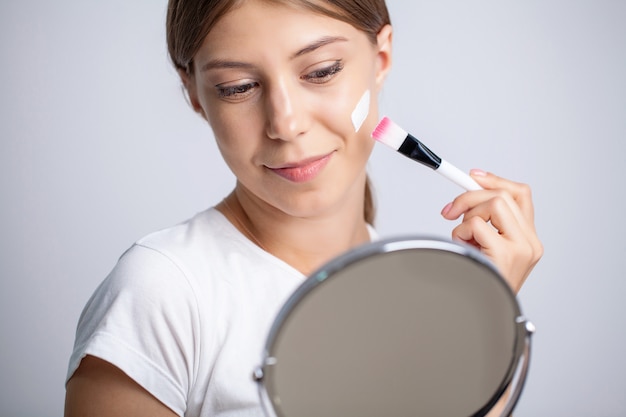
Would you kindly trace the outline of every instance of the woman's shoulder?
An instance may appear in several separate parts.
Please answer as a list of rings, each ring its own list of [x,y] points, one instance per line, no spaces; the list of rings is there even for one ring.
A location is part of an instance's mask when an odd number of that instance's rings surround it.
[[[155,269],[155,265],[177,270],[192,286],[214,284],[218,281],[248,280],[247,276],[253,274],[257,276],[265,274],[276,278],[284,275],[291,279],[300,274],[282,261],[258,247],[243,235],[215,208],[211,207],[176,225],[149,234],[135,242],[121,257],[119,262],[129,264],[133,267]]]
[[[117,281],[121,284],[126,286],[135,281],[186,281],[195,291],[200,277],[205,277],[218,267],[220,260],[224,258],[225,243],[231,238],[227,232],[226,220],[215,208],[210,208],[183,222],[151,233],[139,239],[122,253],[108,279]]]
[[[183,252],[198,246],[209,245],[226,240],[230,236],[224,232],[228,230],[228,223],[224,216],[218,211],[215,208],[211,207],[178,224],[153,232],[136,241],[134,246],[139,246],[165,252]]]

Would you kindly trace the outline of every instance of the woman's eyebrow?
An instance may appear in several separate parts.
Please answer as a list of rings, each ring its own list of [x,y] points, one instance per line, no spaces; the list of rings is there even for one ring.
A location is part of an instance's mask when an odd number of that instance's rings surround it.
[[[347,38],[340,36],[326,36],[312,42],[299,50],[290,56],[291,60],[316,50],[326,45],[337,42],[344,42],[349,40]],[[238,61],[231,61],[220,59],[212,59],[200,67],[202,72],[213,69],[251,69],[255,67],[252,64]]]
[[[201,71],[206,71],[212,69],[249,69],[253,68],[253,65],[249,63],[234,61],[230,61],[219,59],[213,59],[201,66]]]
[[[303,48],[299,50],[289,58],[294,59],[305,54],[315,51],[319,48],[332,43],[348,41],[348,39],[344,37],[340,36],[325,36],[311,43]]]

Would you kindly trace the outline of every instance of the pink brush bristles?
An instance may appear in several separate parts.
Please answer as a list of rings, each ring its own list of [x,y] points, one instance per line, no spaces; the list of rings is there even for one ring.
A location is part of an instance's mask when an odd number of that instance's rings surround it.
[[[408,133],[390,119],[387,117],[383,117],[376,127],[372,135],[373,138],[391,147],[396,150],[400,147],[406,138]]]
[[[384,137],[386,130],[387,132],[388,126],[392,123],[389,118],[385,116],[380,121],[372,134],[373,138],[377,140],[381,140],[380,138]]]

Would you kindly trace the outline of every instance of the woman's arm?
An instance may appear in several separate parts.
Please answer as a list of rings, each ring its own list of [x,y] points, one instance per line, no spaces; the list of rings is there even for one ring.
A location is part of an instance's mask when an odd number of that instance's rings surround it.
[[[119,369],[110,363],[92,356],[86,356],[67,384],[65,404],[65,417],[117,417],[121,416],[134,417],[174,417],[178,415],[164,405]]]

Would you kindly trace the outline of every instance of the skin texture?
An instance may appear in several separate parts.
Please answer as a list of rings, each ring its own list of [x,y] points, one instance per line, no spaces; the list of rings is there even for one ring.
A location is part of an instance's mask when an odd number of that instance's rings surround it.
[[[366,178],[366,164],[374,145],[370,135],[378,121],[377,96],[391,65],[392,29],[387,25],[379,32],[376,46],[365,35],[348,24],[293,7],[249,0],[224,16],[209,34],[195,57],[193,73],[179,72],[194,110],[209,122],[222,156],[237,178],[235,189],[217,208],[243,233],[266,250],[306,274],[343,252],[369,240],[363,213],[363,195]],[[475,169],[471,175],[486,190],[466,192],[444,207],[441,214],[448,220],[462,219],[451,236],[477,246],[495,263],[514,290],[518,291],[543,252],[535,231],[532,200],[529,187]],[[150,416],[171,416],[175,414],[114,366],[102,360],[88,356],[67,384],[65,417]],[[350,115],[366,89],[371,92],[369,114],[359,131],[355,133]]]

